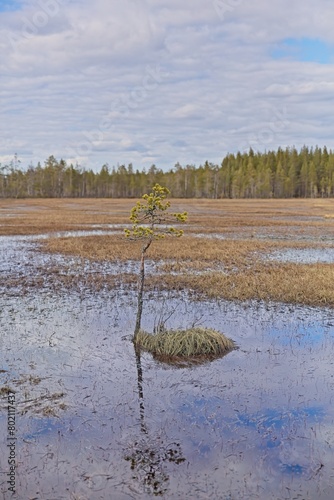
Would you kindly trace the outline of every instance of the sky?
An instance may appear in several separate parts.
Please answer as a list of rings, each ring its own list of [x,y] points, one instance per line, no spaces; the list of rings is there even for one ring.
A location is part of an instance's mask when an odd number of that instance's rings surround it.
[[[0,163],[8,163],[17,152],[22,167],[44,161],[51,155],[96,171],[106,163],[111,166],[131,163],[140,170],[154,165],[165,170],[173,167],[175,163],[199,165],[207,161],[220,164],[226,154],[253,150],[263,152],[281,147],[324,146],[334,148],[334,6],[332,0],[157,0],[0,0]]]

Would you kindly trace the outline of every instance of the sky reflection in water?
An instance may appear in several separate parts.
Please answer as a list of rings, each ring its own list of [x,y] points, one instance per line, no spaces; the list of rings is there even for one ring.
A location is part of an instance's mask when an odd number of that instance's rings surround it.
[[[151,332],[162,311],[166,317],[176,308],[167,325],[173,328],[188,326],[195,321],[226,333],[236,341],[240,348],[220,360],[193,368],[174,369],[156,362],[147,354],[141,356],[141,399],[138,393],[138,368],[132,344],[128,339],[134,328],[135,296],[105,293],[83,296],[39,293],[20,297],[0,296],[1,366],[6,372],[0,374],[2,386],[14,386],[17,392],[18,484],[19,499],[28,497],[67,499],[72,495],[97,499],[152,498],[155,487],[167,498],[261,498],[291,498],[292,493],[303,498],[329,499],[333,483],[332,475],[334,436],[333,388],[334,382],[333,312],[329,310],[254,303],[240,305],[223,302],[193,302],[185,297],[146,296],[143,327]],[[0,435],[6,436],[6,398],[1,398]],[[51,395],[64,393],[55,406],[57,417],[44,416],[42,411],[53,405]],[[28,410],[26,400],[40,401],[40,413],[36,414],[33,404]],[[2,455],[1,471],[6,470],[6,456]],[[6,498],[3,476],[1,490]]]

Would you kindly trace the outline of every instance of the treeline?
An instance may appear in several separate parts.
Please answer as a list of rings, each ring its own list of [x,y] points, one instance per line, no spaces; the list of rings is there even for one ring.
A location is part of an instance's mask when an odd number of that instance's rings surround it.
[[[0,198],[26,198],[99,197],[124,198],[139,197],[157,182],[169,188],[173,197],[186,198],[257,198],[334,197],[334,152],[325,148],[309,148],[305,146],[299,151],[293,148],[280,149],[263,153],[256,153],[251,149],[246,153],[228,154],[219,166],[208,162],[197,167],[190,165],[183,166],[179,164],[165,172],[153,165],[146,171],[135,170],[131,164],[112,167],[104,164],[99,172],[67,164],[64,160],[56,160],[52,155],[45,161],[43,166],[39,163],[35,166],[31,165],[25,170],[21,169],[17,157],[8,165],[0,166]]]

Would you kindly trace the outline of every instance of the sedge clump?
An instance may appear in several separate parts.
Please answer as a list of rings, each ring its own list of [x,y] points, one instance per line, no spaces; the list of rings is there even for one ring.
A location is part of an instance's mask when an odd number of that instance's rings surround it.
[[[203,361],[203,357],[210,359],[223,356],[235,348],[234,342],[223,334],[211,328],[197,327],[193,327],[185,330],[170,330],[159,332],[153,335],[140,330],[137,337],[137,345],[144,350],[149,352],[155,357],[171,361],[184,358],[193,358],[200,357]]]

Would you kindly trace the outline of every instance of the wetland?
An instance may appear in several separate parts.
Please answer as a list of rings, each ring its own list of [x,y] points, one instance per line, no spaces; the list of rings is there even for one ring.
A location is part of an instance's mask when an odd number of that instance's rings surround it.
[[[133,200],[2,200],[0,204],[0,319],[1,343],[0,386],[1,472],[0,482],[3,499],[11,498],[6,480],[7,393],[16,394],[16,498],[24,500],[145,499],[156,497],[171,499],[330,499],[334,485],[334,310],[334,201],[326,200],[173,200],[173,207],[190,214],[182,240],[156,244],[149,253],[142,328],[152,333],[161,322],[171,329],[184,329],[193,325],[213,328],[231,337],[238,347],[222,358],[190,366],[175,366],[155,360],[149,353],[136,354],[131,339],[135,325],[138,248],[122,236]]]

